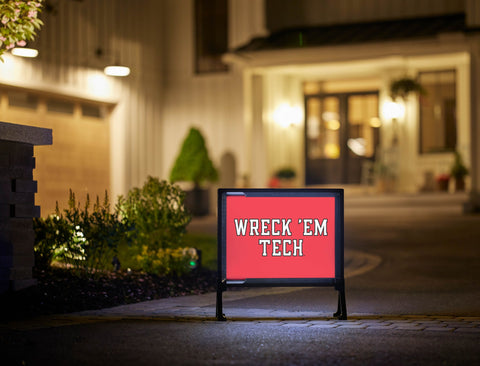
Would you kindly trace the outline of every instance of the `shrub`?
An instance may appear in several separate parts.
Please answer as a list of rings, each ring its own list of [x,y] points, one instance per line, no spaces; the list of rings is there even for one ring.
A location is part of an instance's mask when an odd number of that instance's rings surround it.
[[[43,269],[48,267],[54,259],[66,264],[78,273],[95,274],[101,269],[106,269],[112,264],[112,259],[117,256],[119,245],[130,246],[131,255],[140,268],[149,273],[162,274],[183,274],[188,268],[188,262],[195,256],[185,248],[181,248],[187,225],[190,221],[191,217],[184,207],[184,192],[177,187],[165,181],[160,181],[156,178],[149,177],[143,187],[130,190],[125,198],[120,196],[114,209],[111,208],[107,191],[102,204],[98,195],[91,211],[89,195],[83,207],[77,201],[74,193],[70,190],[68,208],[60,212],[57,205],[56,214],[44,219],[35,219],[34,226],[36,235],[35,254],[37,267]]]
[[[174,248],[178,248],[182,243],[186,228],[191,219],[190,215],[184,207],[185,194],[180,188],[165,181],[159,181],[157,178],[149,177],[142,188],[134,188],[130,190],[126,198],[121,197],[120,202],[123,214],[134,226],[131,237],[134,245],[140,252],[145,245],[149,251],[157,252],[159,249]]]
[[[170,174],[170,181],[173,182],[181,181],[192,182],[197,186],[206,181],[218,181],[218,173],[209,156],[204,137],[198,128],[191,128],[183,143]]]
[[[142,246],[142,250],[140,254],[137,255],[137,260],[145,272],[158,275],[175,275],[179,276],[187,273],[191,267],[190,265],[191,261],[196,261],[198,258],[196,251],[192,248],[161,248],[157,250],[151,250],[146,246]]]
[[[55,258],[57,250],[62,247],[68,242],[71,235],[70,225],[68,223],[63,217],[61,218],[57,213],[46,218],[34,218],[35,243],[34,247],[35,265],[38,269],[43,270],[48,269]],[[58,205],[56,211],[58,214]]]
[[[46,268],[54,258],[61,261],[72,267],[75,271],[91,274],[95,273],[100,269],[105,269],[116,254],[118,243],[130,237],[124,234],[129,232],[130,228],[129,222],[120,216],[120,211],[118,207],[112,212],[107,191],[101,205],[98,195],[92,212],[89,212],[90,206],[89,195],[82,210],[80,203],[76,201],[75,195],[70,189],[68,208],[61,213],[57,204],[56,214],[44,219],[35,219],[34,224],[36,236],[36,242],[35,247],[37,266]]]

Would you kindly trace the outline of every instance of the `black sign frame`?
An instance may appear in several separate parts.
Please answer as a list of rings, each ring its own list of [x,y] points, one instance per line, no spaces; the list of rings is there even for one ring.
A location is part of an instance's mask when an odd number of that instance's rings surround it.
[[[216,309],[216,320],[221,321],[227,320],[223,310],[223,292],[230,287],[276,287],[309,286],[334,287],[338,292],[338,307],[333,316],[341,320],[347,320],[344,271],[344,189],[307,188],[303,189],[274,189],[247,188],[243,189],[218,189],[217,262],[217,286]],[[226,244],[226,216],[227,210],[226,203],[228,195],[241,195],[255,197],[335,197],[335,277],[329,278],[250,278],[240,281],[227,281],[226,276]]]

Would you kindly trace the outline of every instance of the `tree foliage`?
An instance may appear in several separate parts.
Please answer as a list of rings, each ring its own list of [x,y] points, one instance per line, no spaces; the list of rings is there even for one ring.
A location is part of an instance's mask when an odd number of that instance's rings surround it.
[[[0,0],[0,60],[3,60],[2,56],[6,51],[18,46],[24,47],[27,41],[33,40],[36,34],[36,30],[40,29],[44,23],[37,17],[43,6],[42,0],[31,1],[17,0]]]

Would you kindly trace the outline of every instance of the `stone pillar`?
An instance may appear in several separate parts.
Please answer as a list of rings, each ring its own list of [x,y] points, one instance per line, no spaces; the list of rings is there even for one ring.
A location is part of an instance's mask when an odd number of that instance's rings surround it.
[[[37,182],[33,180],[33,169],[35,168],[34,145],[52,145],[52,130],[48,129],[26,126],[0,122],[0,294],[9,290],[15,291],[35,284],[32,274],[32,268],[34,264],[34,253],[33,248],[34,242],[33,217],[40,217],[40,207],[35,206],[34,196],[37,190]]]

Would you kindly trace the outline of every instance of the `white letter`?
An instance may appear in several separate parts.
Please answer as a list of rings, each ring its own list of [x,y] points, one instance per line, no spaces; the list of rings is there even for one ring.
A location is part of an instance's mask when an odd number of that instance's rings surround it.
[[[274,227],[275,223],[281,224],[280,223],[280,219],[272,219],[272,236],[278,236],[280,235],[280,231],[275,231],[275,225]]]
[[[266,239],[260,239],[259,241],[259,245],[263,245],[263,251],[262,256],[267,256],[267,254],[266,245],[270,245],[270,240]]]
[[[243,220],[234,219],[237,236],[245,236],[247,225],[248,220],[247,219]]]
[[[256,235],[257,237],[259,234],[258,229],[259,223],[258,219],[250,219],[250,236]],[[254,230],[256,233],[257,234],[253,234]]]
[[[322,236],[323,231],[325,236],[328,236],[327,231],[327,219],[323,219],[321,226],[320,227],[319,220],[317,219],[315,219],[315,233],[316,237],[318,235]],[[319,234],[318,232],[319,230]]]
[[[281,242],[281,240],[277,239],[275,239],[271,242],[273,242],[272,251],[272,256],[281,256],[281,252],[277,249],[279,249],[279,245]]]
[[[289,225],[292,220],[290,219],[282,219],[282,226],[283,224],[282,232],[282,236],[286,236],[286,235],[290,236],[292,235],[289,228]],[[288,234],[284,234],[287,232],[288,232]]]
[[[305,236],[309,236],[313,235],[313,233],[310,229],[310,224],[312,224],[313,219],[305,219],[303,220],[304,224],[304,230],[303,235]]]
[[[261,219],[261,235],[264,236],[269,236],[270,234],[270,232],[268,230],[268,226],[270,219]]]
[[[297,256],[297,250],[299,253],[298,257],[299,256],[303,256],[302,248],[303,240],[304,239],[299,239],[298,242],[298,246],[297,243],[297,239],[295,239],[293,240],[294,250],[294,256]]]
[[[287,251],[286,248],[287,248],[287,244],[290,244],[291,246],[291,241],[290,239],[286,239],[284,240],[283,241],[283,256],[291,256],[291,251]]]

